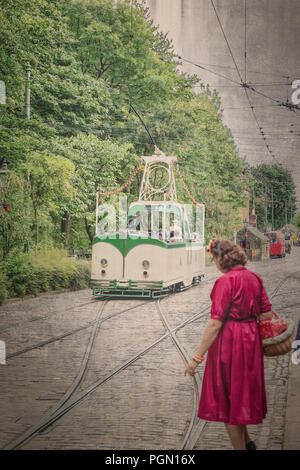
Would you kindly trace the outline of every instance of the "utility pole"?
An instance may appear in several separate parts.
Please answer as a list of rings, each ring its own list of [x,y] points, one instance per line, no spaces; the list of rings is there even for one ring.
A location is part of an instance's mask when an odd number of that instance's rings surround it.
[[[274,229],[274,207],[273,192],[273,186],[271,189],[272,201],[271,199],[272,203],[272,232]]]
[[[266,216],[266,232],[268,228],[268,198],[267,185],[265,182],[265,200],[266,208],[265,206]]]
[[[26,68],[26,94],[25,101],[26,115],[28,120],[30,120],[30,87],[31,71],[31,67],[29,62],[28,61]]]
[[[287,225],[287,200],[285,200],[285,225]]]

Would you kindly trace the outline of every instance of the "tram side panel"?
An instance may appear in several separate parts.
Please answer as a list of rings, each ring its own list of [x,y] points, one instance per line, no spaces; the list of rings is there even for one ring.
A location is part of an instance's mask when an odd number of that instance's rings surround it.
[[[199,244],[195,244],[191,243],[193,244],[188,244],[180,254],[182,269],[183,282],[186,287],[191,284],[194,278],[198,278],[204,275],[205,271],[205,248]]]
[[[132,248],[126,256],[125,267],[125,274],[124,279],[129,280],[143,282],[163,282],[163,286],[165,287],[182,282],[186,285],[190,285],[194,277],[204,274],[204,265],[205,255],[204,248],[200,246],[179,246],[173,245],[157,246],[149,244],[142,244]],[[145,268],[143,264],[146,260],[149,264],[149,268]]]
[[[197,245],[196,247],[192,246],[192,269],[193,277],[195,277],[200,276],[205,274],[205,247],[201,245]]]
[[[167,274],[167,270],[168,250],[164,247],[144,243],[146,244],[140,244],[132,248],[127,254],[125,262],[125,274],[124,278],[129,281],[129,280],[143,282],[143,281],[150,282],[156,282],[165,281]],[[145,261],[149,263],[149,267],[145,267],[143,264]]]
[[[110,243],[103,241],[95,242],[92,248],[92,260],[91,277],[91,281],[100,281],[104,284],[108,283],[109,281],[118,280],[123,278],[123,255],[117,247]]]

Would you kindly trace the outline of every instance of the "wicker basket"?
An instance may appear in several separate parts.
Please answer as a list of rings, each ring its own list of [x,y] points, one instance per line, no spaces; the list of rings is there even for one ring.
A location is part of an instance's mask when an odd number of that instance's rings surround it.
[[[264,355],[270,357],[282,355],[287,353],[292,350],[292,345],[295,339],[296,335],[296,328],[295,323],[290,319],[288,323],[288,328],[281,334],[275,337],[271,338],[267,338],[263,340],[263,345]]]

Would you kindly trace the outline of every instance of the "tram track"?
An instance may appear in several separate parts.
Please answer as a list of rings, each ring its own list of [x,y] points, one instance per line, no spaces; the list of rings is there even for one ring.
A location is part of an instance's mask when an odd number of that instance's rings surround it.
[[[75,329],[70,330],[60,335],[52,337],[46,340],[24,348],[9,354],[7,354],[6,358],[7,360],[21,355],[26,353],[32,350],[40,348],[44,346],[63,339],[67,337],[77,333],[77,332],[82,331],[94,325],[99,321],[96,319],[82,326]],[[126,312],[137,308],[144,305],[150,301],[146,301],[139,304],[117,312],[111,314],[99,320],[100,324],[114,317]]]
[[[160,307],[160,300],[155,300],[156,309],[158,310],[166,331],[166,333],[135,355],[113,369],[103,377],[97,380],[81,391],[76,393],[86,371],[89,358],[97,330],[101,323],[113,317],[130,310],[135,309],[147,303],[150,304],[148,300],[137,305],[109,315],[104,318],[101,317],[107,302],[103,303],[101,308],[95,320],[84,326],[49,340],[45,344],[61,339],[67,335],[73,334],[78,331],[94,326],[93,330],[90,336],[89,342],[81,367],[75,380],[54,408],[37,423],[32,426],[20,436],[12,442],[3,447],[6,450],[19,448],[39,434],[53,429],[57,422],[88,398],[96,389],[127,368],[158,345],[167,338],[171,338],[185,363],[189,362],[189,358],[183,347],[175,336],[178,331],[194,321],[209,314],[208,309],[210,302],[206,305],[202,311],[196,313],[172,329],[166,319]],[[201,378],[196,374],[193,378],[194,382],[193,393],[193,406],[192,417],[188,428],[182,441],[180,449],[193,449],[205,427],[206,422],[198,419],[197,414],[198,403],[201,391]],[[280,281],[272,293],[269,298],[279,295],[278,291],[283,284],[291,277],[300,271],[299,270],[290,274]],[[28,351],[21,350],[11,354],[18,355]],[[32,345],[29,349],[34,349],[42,345]]]
[[[271,294],[270,294],[269,298],[270,300],[277,295],[277,293],[282,285],[284,285],[288,280],[288,279],[292,278],[295,274],[300,273],[300,269],[289,274],[283,278],[275,288]],[[282,294],[284,294],[283,292]]]
[[[9,354],[7,354],[6,358],[7,360],[21,355],[35,349],[40,348],[47,345],[57,341],[62,340],[67,337],[89,328],[95,324],[96,320],[94,320],[84,325],[61,334],[35,344],[24,348]],[[137,306],[133,306],[119,312],[109,315],[101,320],[100,323],[101,323],[113,317],[126,312],[129,310],[137,308]],[[73,306],[64,310],[53,311],[46,315],[35,320],[41,320],[47,318],[51,315],[59,313],[63,313],[69,311],[73,309]],[[81,308],[81,307],[99,302],[99,299],[93,301],[82,304],[75,308]],[[22,325],[28,322],[35,321],[30,319],[31,320],[26,320],[15,325],[16,326]],[[154,301],[149,299],[139,304],[140,307],[145,304]],[[208,279],[200,282],[211,282],[218,278]],[[174,295],[179,294],[177,292],[168,294],[168,298]],[[9,326],[2,329],[0,333],[9,328],[11,328],[14,326]],[[105,301],[105,298],[101,300]]]
[[[61,419],[90,396],[95,390],[122,371],[126,369],[140,358],[152,350],[167,338],[183,327],[197,319],[208,314],[203,312],[208,308],[205,306],[204,310],[195,314],[179,324],[174,328],[170,330],[141,351],[115,368],[103,377],[99,379],[78,393],[74,397],[74,393],[79,386],[73,386],[75,382],[80,382],[76,378],[72,385],[73,390],[71,395],[70,388],[61,400],[62,403],[49,413],[41,418],[40,420],[12,442],[6,445],[2,450],[11,450],[19,448],[26,443]],[[99,324],[101,323],[101,319],[98,318]],[[79,374],[83,376],[82,370]]]
[[[55,310],[47,313],[47,314],[40,317],[35,317],[18,322],[11,325],[8,325],[0,329],[0,333],[1,333],[9,329],[19,327],[17,326],[22,326],[25,324],[37,321],[43,320],[52,316],[53,315],[58,314],[62,314],[69,311],[73,310],[73,311],[79,308],[96,303],[98,302],[98,298],[97,300],[93,300],[89,302],[66,308],[66,309]]]
[[[198,419],[197,415],[202,383],[198,372],[193,378],[194,387],[193,388],[193,406],[192,417],[190,421],[190,424],[186,432],[179,450],[191,450],[195,445],[199,437],[205,426],[206,422]],[[171,328],[164,314],[161,309],[159,299],[156,303],[156,307],[159,313],[163,323],[167,331],[168,331],[175,346],[178,350],[186,366],[190,362],[190,358],[182,345],[176,336],[176,332],[171,330]]]
[[[0,328],[0,334],[6,330],[14,328],[25,325],[25,324],[43,320],[48,318],[56,314],[62,314],[66,312],[74,310],[79,309],[88,305],[94,304],[100,301],[105,300],[105,296],[102,300],[96,299],[94,299],[91,301],[80,304],[63,309],[55,310],[51,311],[44,315],[39,317],[35,317],[20,321]],[[204,284],[215,281],[219,276],[215,277],[201,280],[201,281],[198,285]],[[176,293],[169,293],[168,297],[175,294]],[[10,315],[8,312],[3,315],[8,315]]]

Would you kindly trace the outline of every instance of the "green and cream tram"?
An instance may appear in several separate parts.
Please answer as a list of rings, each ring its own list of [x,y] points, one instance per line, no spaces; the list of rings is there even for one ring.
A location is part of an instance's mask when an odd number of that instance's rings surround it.
[[[163,153],[150,157],[144,157],[146,164],[140,195],[143,196],[143,184],[147,189],[148,198],[152,199],[154,195],[148,177],[157,162],[162,160],[169,171],[168,188],[172,187],[171,196],[172,200],[147,200],[141,199],[129,206],[125,228],[100,234],[98,230],[93,241],[92,258],[91,287],[95,296],[106,297],[133,297],[152,298],[164,296],[171,292],[184,289],[199,282],[204,274],[205,261],[204,230],[204,216],[205,208],[203,204],[197,204],[197,231],[191,232],[191,218],[187,205],[179,204],[176,199],[173,170],[169,160],[177,157],[166,157]]]

